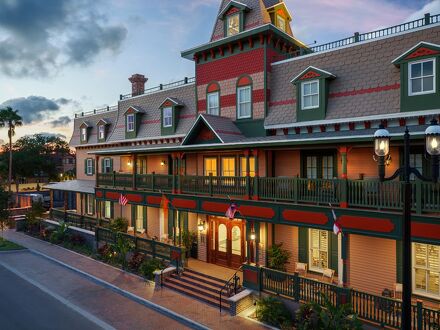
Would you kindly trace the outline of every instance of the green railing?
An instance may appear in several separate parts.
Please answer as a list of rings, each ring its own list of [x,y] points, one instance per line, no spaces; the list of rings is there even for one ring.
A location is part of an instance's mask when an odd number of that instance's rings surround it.
[[[97,218],[90,217],[83,215],[58,209],[51,209],[50,216],[51,220],[58,221],[64,221],[70,225],[92,231],[94,231],[97,225]]]
[[[380,182],[376,180],[315,179],[291,177],[256,177],[218,176],[178,176],[158,174],[130,174],[113,172],[109,174],[98,173],[98,186],[117,188],[133,188],[145,190],[170,192],[175,191],[185,194],[214,196],[253,197],[264,200],[282,201],[298,203],[329,204],[371,209],[386,210],[401,210],[403,206],[403,182],[399,181]],[[412,182],[413,191],[412,200],[412,210],[418,214],[440,212],[440,183],[422,182],[418,180]]]
[[[383,327],[400,329],[401,325],[401,321],[402,301],[391,298],[384,297],[348,288],[340,287],[336,285],[322,282],[300,276],[297,273],[291,274],[267,268],[261,267],[259,272],[260,276],[260,290],[290,298],[298,302],[313,302],[323,305],[325,295],[333,305],[347,303],[351,303],[353,310],[361,319],[378,324]],[[412,317],[413,329],[439,330],[440,322],[440,310],[435,310],[423,307],[422,303],[418,300],[417,304],[412,306]]]
[[[137,251],[150,255],[154,258],[158,258],[170,261],[174,264],[178,263],[179,266],[183,265],[184,260],[185,256],[185,251],[183,247],[175,246],[161,242],[156,240],[148,239],[137,236],[130,235],[126,233],[117,233],[105,228],[100,227],[96,227],[95,234],[95,238],[98,243],[103,242],[111,244],[115,244],[118,235],[120,235],[127,239],[131,241],[135,247]]]

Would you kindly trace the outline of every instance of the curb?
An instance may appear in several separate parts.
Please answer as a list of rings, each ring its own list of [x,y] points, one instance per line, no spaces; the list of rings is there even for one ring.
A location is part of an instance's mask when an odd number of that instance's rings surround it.
[[[33,249],[29,249],[30,252],[34,254],[42,257],[75,272],[88,279],[121,295],[133,301],[152,309],[185,325],[193,329],[201,330],[205,330],[210,329],[203,325],[184,316],[170,310],[162,306],[135,295],[112,284],[67,264]]]

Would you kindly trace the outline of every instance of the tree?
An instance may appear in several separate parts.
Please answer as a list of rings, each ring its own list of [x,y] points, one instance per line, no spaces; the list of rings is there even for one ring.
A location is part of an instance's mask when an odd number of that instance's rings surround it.
[[[9,193],[5,191],[4,191],[3,187],[0,187],[0,229],[2,233],[2,238],[3,236],[3,232],[6,228],[8,224],[9,216],[8,203],[9,197]]]
[[[22,126],[22,117],[18,114],[18,110],[13,110],[10,106],[0,110],[0,127],[5,127],[6,125],[8,129],[9,147],[9,163],[8,180],[8,184],[9,192],[11,191],[12,171],[12,138],[15,134],[15,127]]]

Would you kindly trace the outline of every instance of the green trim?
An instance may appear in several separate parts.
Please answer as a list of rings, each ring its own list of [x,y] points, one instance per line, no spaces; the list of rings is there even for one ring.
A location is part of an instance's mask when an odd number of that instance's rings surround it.
[[[297,117],[298,122],[304,121],[323,120],[326,118],[326,114],[328,99],[328,94],[329,88],[327,79],[317,77],[319,78],[298,81],[294,83],[296,87],[297,107],[296,105]],[[317,108],[302,109],[302,87],[304,83],[307,83],[315,80],[318,82],[319,98],[319,104]]]
[[[428,55],[423,57],[418,57],[415,59],[406,59],[407,56],[416,51],[420,48],[427,48],[436,51],[440,51],[440,47],[439,45],[431,44],[433,43],[420,42],[420,43],[413,47],[408,50],[391,62],[395,65],[399,66],[403,63],[405,63],[409,61],[419,60],[420,59],[432,57],[432,55]]]
[[[161,135],[171,135],[175,134],[179,120],[179,110],[181,106],[179,105],[173,105],[171,106],[164,106],[160,108],[161,116]],[[172,125],[169,127],[164,127],[163,124],[163,119],[164,109],[166,109],[167,108],[171,108],[172,112]]]
[[[242,74],[244,75],[239,76],[236,81],[236,120],[237,122],[247,120],[252,120],[253,118],[253,80],[251,76],[247,74]],[[239,118],[238,115],[238,106],[239,104],[238,99],[239,95],[238,90],[240,88],[244,88],[246,87],[250,87],[250,102],[251,106],[250,113],[250,117],[243,118]],[[238,86],[239,81],[243,78],[247,78],[249,79],[251,83],[246,85]]]
[[[329,268],[335,270],[335,273],[338,273],[338,236],[333,233],[334,232],[329,231],[328,233],[329,237],[329,248],[330,246],[329,253]]]
[[[141,120],[140,119],[141,113],[137,112],[135,112],[127,114],[127,111],[124,115],[125,134],[125,138],[128,139],[132,139],[137,137],[137,133],[139,129]],[[129,115],[133,115],[134,119],[134,130],[132,131],[128,131],[128,117]]]
[[[264,119],[241,119],[237,121],[236,120],[235,124],[240,131],[241,131],[244,136],[249,137],[262,137],[267,136],[267,132],[265,128],[264,127]]]

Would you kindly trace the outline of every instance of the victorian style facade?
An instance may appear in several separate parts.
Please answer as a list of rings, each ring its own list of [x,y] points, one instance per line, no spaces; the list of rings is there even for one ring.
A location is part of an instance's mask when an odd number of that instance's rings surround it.
[[[53,185],[51,189],[75,192],[77,200],[76,214],[105,221],[120,216],[128,218],[132,234],[178,246],[182,231],[198,232],[197,260],[236,269],[245,262],[254,266],[244,271],[248,283],[257,283],[258,268],[267,266],[269,246],[282,243],[291,255],[287,268],[289,273],[301,270],[313,278],[330,275],[334,284],[379,295],[387,288],[398,293],[402,275],[401,264],[402,186],[399,180],[383,183],[378,182],[372,136],[380,124],[384,125],[392,136],[389,156],[386,163],[386,175],[392,174],[402,161],[402,139],[405,126],[409,128],[412,140],[411,164],[427,176],[431,170],[431,159],[425,155],[424,132],[432,119],[440,119],[440,27],[437,16],[428,15],[413,23],[365,34],[356,34],[349,38],[317,47],[309,47],[297,39],[290,27],[291,14],[282,0],[222,0],[211,38],[207,43],[182,52],[181,56],[195,63],[195,76],[175,83],[145,89],[146,78],[138,73],[130,77],[132,92],[119,98],[117,106],[76,115],[71,146],[76,148],[77,180]],[[413,178],[413,295],[438,304],[440,297],[440,184],[421,182]],[[343,235],[334,235],[332,208],[342,228]],[[233,201],[238,210],[233,220],[226,218],[225,213]],[[119,205],[118,200],[121,194],[129,200],[127,205]]]

